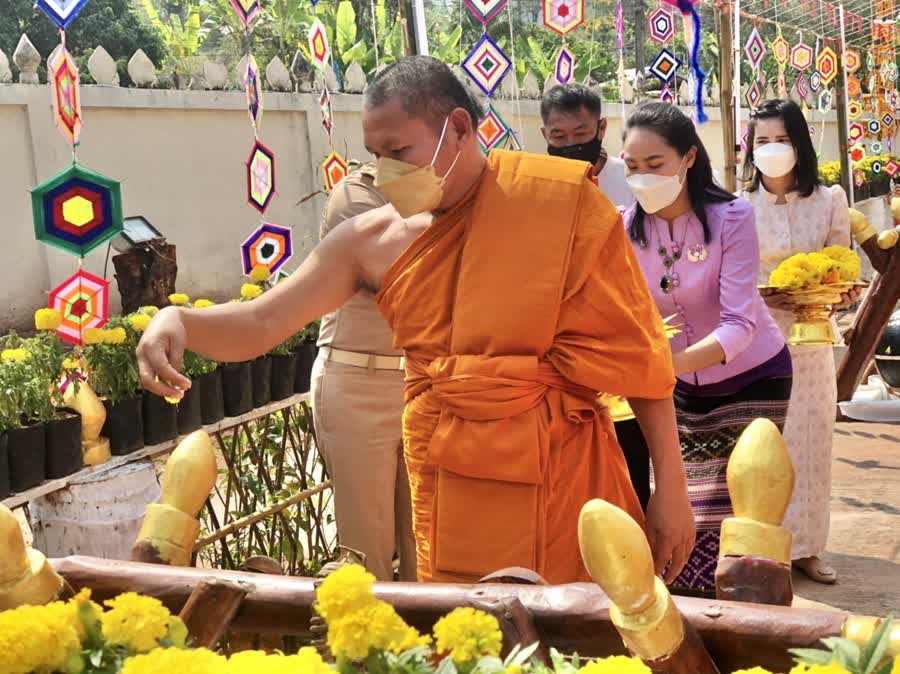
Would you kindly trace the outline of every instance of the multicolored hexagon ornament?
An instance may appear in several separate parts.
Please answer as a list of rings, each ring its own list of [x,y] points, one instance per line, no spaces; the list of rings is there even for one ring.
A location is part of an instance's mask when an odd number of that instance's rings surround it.
[[[259,141],[255,141],[246,163],[247,199],[249,203],[261,213],[265,212],[275,194],[276,187],[275,178],[275,162],[274,153]]]
[[[777,64],[781,66],[786,65],[790,57],[791,48],[787,40],[779,32],[776,38],[772,43],[772,50],[773,56]]]
[[[349,165],[342,156],[333,150],[324,161],[321,166],[323,171],[323,179],[325,191],[330,193],[339,182],[349,174]]]
[[[838,58],[836,54],[830,46],[825,46],[819,53],[816,60],[816,68],[821,77],[822,84],[827,88],[837,75],[838,71]]]
[[[488,33],[484,33],[463,61],[461,65],[463,69],[486,96],[491,96],[508,73],[511,66],[511,61]]]
[[[817,70],[810,75],[809,85],[810,83],[810,88],[813,93],[817,93],[822,86],[822,79],[820,74]]]
[[[74,19],[87,3],[87,0],[36,0],[36,4],[53,23],[61,30],[65,30],[70,22]]]
[[[868,133],[872,136],[876,136],[880,134],[881,130],[881,121],[874,119],[868,121],[866,125],[866,129]]]
[[[846,48],[843,53],[845,67],[849,75],[855,74],[860,68],[862,64],[860,54],[855,50],[851,48]]]
[[[241,250],[242,270],[245,275],[249,275],[254,267],[261,266],[267,267],[271,275],[277,273],[281,268],[292,256],[292,232],[290,228],[268,223],[263,223],[251,233],[249,237],[241,244]]]
[[[862,115],[863,111],[863,105],[858,101],[854,100],[849,102],[847,107],[848,111],[848,114],[851,120],[856,120]]]
[[[122,202],[119,182],[74,164],[37,187],[31,192],[33,220],[36,239],[81,257],[120,233],[123,227]]]
[[[790,62],[791,66],[798,71],[803,72],[810,68],[813,62],[814,56],[814,52],[812,47],[802,42],[800,42],[791,49]]]
[[[847,93],[848,97],[852,98],[856,98],[860,96],[862,92],[861,84],[860,80],[856,77],[852,76],[848,76],[846,82],[847,89]]]
[[[671,52],[663,47],[650,66],[649,71],[664,83],[668,83],[672,78],[677,70],[683,63]]]
[[[866,152],[864,146],[860,145],[854,145],[850,150],[850,155],[851,161],[855,162],[859,162],[866,158]],[[863,173],[863,181],[865,177]]]
[[[54,116],[57,127],[68,142],[73,145],[77,145],[82,125],[80,98],[79,73],[74,61],[64,46],[60,46],[48,62],[48,79],[51,89]]]
[[[809,93],[809,85],[807,76],[803,73],[799,73],[796,80],[795,86],[796,92],[798,96],[801,100],[805,100]]]
[[[107,323],[109,315],[109,282],[99,277],[80,269],[76,273],[50,292],[48,306],[57,311],[63,317],[57,332],[63,340],[76,345],[82,344],[82,335],[88,328],[101,328]]]
[[[877,155],[882,153],[883,146],[881,142],[877,140],[870,142],[870,149],[873,154]]]
[[[566,45],[563,45],[558,55],[555,70],[555,75],[556,79],[559,84],[566,84],[570,82],[574,76],[575,58],[574,54],[570,51]]]
[[[767,51],[764,43],[757,29],[754,27],[745,45],[744,50],[750,64],[753,70],[758,70],[761,63]]]
[[[584,22],[585,17],[584,6],[584,0],[542,0],[543,20],[545,27],[563,36],[581,26]]]
[[[245,27],[250,25],[259,13],[260,9],[260,0],[229,0],[232,6],[239,19]]]
[[[486,27],[491,20],[507,5],[508,0],[465,0],[465,3],[471,13]]]
[[[674,20],[671,11],[664,6],[660,5],[656,9],[652,11],[648,18],[648,33],[650,38],[654,41],[662,45],[667,44],[674,36]]]
[[[849,139],[851,144],[854,144],[858,142],[864,137],[865,133],[865,129],[862,123],[855,122],[849,125]]]
[[[833,101],[833,95],[831,89],[822,88],[819,94],[818,101],[818,110],[823,113],[827,112],[831,109]]]
[[[490,106],[487,113],[480,121],[477,128],[476,133],[479,144],[484,154],[488,154],[493,149],[503,144],[509,133],[509,127],[492,106]]]
[[[883,168],[882,161],[876,160],[872,162],[870,167],[873,174],[878,174],[882,172]]]

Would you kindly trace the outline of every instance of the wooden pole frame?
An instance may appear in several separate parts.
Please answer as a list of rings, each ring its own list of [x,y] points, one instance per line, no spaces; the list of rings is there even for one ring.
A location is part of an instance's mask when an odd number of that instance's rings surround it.
[[[734,60],[732,22],[733,3],[726,1],[716,8],[716,24],[719,37],[719,64],[720,110],[725,157],[724,174],[725,187],[730,192],[737,191],[737,161],[738,139],[736,135],[738,127],[735,114],[739,115],[739,98],[740,86],[734,87],[733,68]],[[736,90],[738,95],[734,95]]]

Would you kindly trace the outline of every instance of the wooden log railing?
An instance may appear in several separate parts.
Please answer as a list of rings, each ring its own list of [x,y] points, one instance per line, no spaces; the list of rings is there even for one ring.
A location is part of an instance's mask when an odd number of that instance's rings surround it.
[[[197,586],[206,578],[242,585],[248,589],[228,628],[233,632],[309,636],[315,579],[144,564],[78,557],[50,560],[57,572],[76,589],[90,586],[94,600],[107,599],[127,590],[158,598],[174,612],[180,612]],[[558,586],[522,585],[472,585],[376,583],[375,595],[393,605],[404,619],[420,630],[429,630],[438,619],[456,607],[501,600],[518,600],[531,616],[542,643],[559,651],[593,657],[625,653],[623,642],[611,620],[609,598],[595,584],[574,584]],[[841,636],[850,616],[843,612],[756,605],[674,596],[676,606],[692,629],[696,630],[720,671],[729,672],[760,665],[772,671],[788,671],[793,663],[787,649],[816,646],[821,638]]]

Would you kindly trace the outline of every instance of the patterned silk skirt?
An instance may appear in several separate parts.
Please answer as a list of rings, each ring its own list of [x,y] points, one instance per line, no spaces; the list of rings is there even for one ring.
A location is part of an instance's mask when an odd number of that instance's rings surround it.
[[[720,528],[722,521],[733,514],[726,479],[727,464],[738,439],[746,427],[756,418],[768,418],[783,432],[791,390],[791,376],[764,379],[751,384],[737,393],[723,396],[688,395],[676,389],[674,396],[679,434],[687,476],[689,495],[696,522],[697,534],[695,547],[685,567],[672,586],[675,591],[705,594],[715,590],[715,573],[718,559]]]

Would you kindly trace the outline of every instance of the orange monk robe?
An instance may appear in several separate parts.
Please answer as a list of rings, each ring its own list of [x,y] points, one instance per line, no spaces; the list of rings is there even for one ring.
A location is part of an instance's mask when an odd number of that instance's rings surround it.
[[[403,432],[413,503],[420,581],[470,582],[505,566],[531,567],[553,584],[589,579],[581,560],[577,538],[577,516],[585,501],[600,496],[644,522],[608,412],[596,402],[598,392],[653,399],[669,398],[675,385],[670,352],[660,316],[652,300],[616,209],[587,178],[588,165],[544,156],[499,151],[491,153],[482,179],[462,202],[436,220],[389,269],[377,299],[407,357],[407,385]]]

